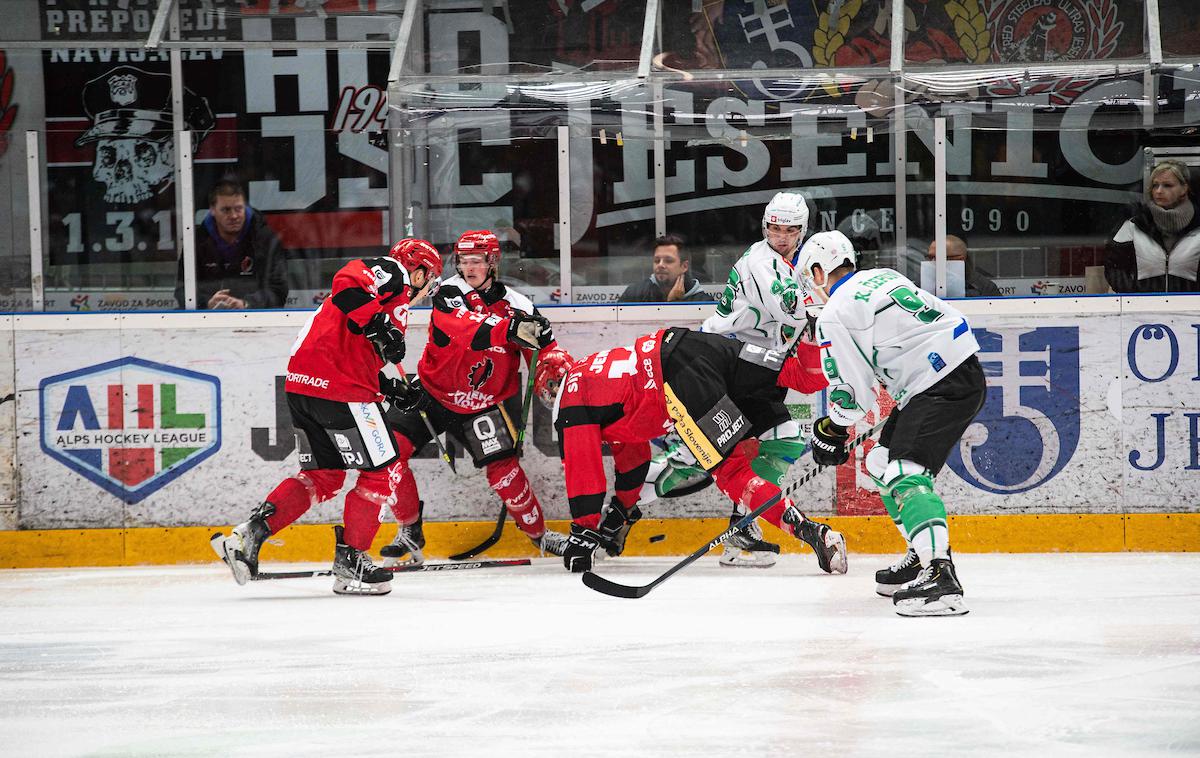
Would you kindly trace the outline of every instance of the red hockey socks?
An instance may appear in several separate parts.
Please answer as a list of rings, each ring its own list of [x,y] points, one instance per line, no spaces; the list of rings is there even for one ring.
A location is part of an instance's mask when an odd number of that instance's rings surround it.
[[[283,481],[267,496],[266,500],[275,506],[275,513],[266,520],[273,535],[292,523],[315,505],[333,498],[340,490],[345,478],[345,472],[340,470],[324,469],[302,471]]]
[[[720,490],[736,503],[740,504],[750,511],[757,508],[782,491],[775,484],[756,475],[752,469],[747,447],[742,442],[729,457],[712,472],[715,482]],[[782,499],[764,512],[761,517],[777,527],[781,527],[783,513],[790,501]]]
[[[486,476],[490,486],[498,494],[517,526],[531,538],[540,537],[545,531],[544,518],[538,501],[532,490],[526,475],[515,456],[512,456],[486,465]]]
[[[345,497],[343,518],[344,526],[344,538],[347,545],[359,550],[368,550],[379,528],[381,515],[384,510],[391,507],[394,501],[394,491],[388,468],[372,471],[360,471],[357,484]]]

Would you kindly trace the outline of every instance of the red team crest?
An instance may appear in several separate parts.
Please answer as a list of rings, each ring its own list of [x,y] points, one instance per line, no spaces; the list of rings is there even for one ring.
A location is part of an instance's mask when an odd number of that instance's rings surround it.
[[[494,364],[491,358],[485,357],[483,360],[472,365],[468,372],[468,382],[472,389],[478,391],[494,373]]]

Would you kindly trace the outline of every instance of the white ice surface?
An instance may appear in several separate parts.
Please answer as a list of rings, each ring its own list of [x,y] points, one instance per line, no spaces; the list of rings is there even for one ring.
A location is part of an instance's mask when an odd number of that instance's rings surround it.
[[[1200,754],[1200,554],[959,555],[955,559],[972,613],[962,618],[902,619],[873,590],[873,572],[891,557],[852,555],[849,576],[823,576],[811,556],[786,556],[771,570],[721,569],[712,556],[690,567],[639,600],[615,600],[587,589],[555,560],[538,558],[533,567],[400,575],[386,598],[331,595],[329,578],[261,582],[238,588],[223,566],[0,571],[0,756],[622,756],[822,756],[889,755],[1155,756]],[[666,558],[607,560],[597,570],[619,582],[644,584],[676,561]]]

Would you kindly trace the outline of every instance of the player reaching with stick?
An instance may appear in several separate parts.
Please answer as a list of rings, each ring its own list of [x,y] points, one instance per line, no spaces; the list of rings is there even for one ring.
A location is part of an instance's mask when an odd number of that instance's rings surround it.
[[[487,481],[500,498],[520,530],[542,551],[561,556],[567,535],[546,529],[543,511],[520,464],[516,442],[518,431],[514,420],[522,417],[519,370],[522,357],[528,362],[535,350],[539,357],[534,371],[539,397],[545,397],[547,377],[561,374],[572,360],[555,342],[549,321],[540,314],[527,297],[497,281],[500,250],[498,238],[490,231],[466,231],[454,244],[454,260],[458,275],[446,280],[434,296],[428,341],[418,366],[419,378],[407,387],[396,387],[392,393],[400,398],[387,415],[399,449],[396,495],[392,510],[400,526],[395,542],[384,550],[389,562],[420,564],[424,542],[418,490],[407,461],[432,437],[418,413],[424,411],[436,432],[447,432],[467,448],[476,467],[484,468]]]
[[[878,592],[892,597],[896,612],[903,616],[960,615],[968,612],[951,558],[945,506],[932,481],[984,403],[987,385],[977,354],[979,346],[964,315],[890,268],[856,271],[856,254],[848,238],[836,231],[816,234],[802,247],[798,267],[819,307],[816,327],[824,373],[830,384],[829,415],[815,422],[812,441],[814,461],[825,466],[839,465],[847,460],[847,428],[877,408],[875,385],[882,384],[897,404],[884,425],[879,442],[866,457],[866,468],[880,489],[883,503],[909,546],[903,559],[876,574]]]
[[[756,474],[751,465],[761,446],[754,433],[776,427],[787,410],[772,400],[779,385],[813,393],[825,386],[824,378],[807,370],[801,359],[720,336],[672,328],[638,338],[633,345],[599,352],[572,365],[562,382],[555,408],[555,424],[560,436],[568,499],[573,522],[563,564],[573,572],[589,571],[597,548],[614,555],[621,553],[629,527],[642,516],[636,503],[650,463],[650,441],[673,430],[720,489],[747,513],[781,492],[777,484]],[[827,542],[828,526],[807,519],[789,498],[764,512],[764,519],[817,549],[821,567],[825,572],[846,573],[844,542]],[[606,442],[613,454],[615,496],[605,505],[607,486],[601,448]]]
[[[380,509],[393,500],[398,451],[386,425],[379,375],[386,363],[399,364],[405,355],[404,335],[410,307],[425,296],[442,270],[442,261],[435,248],[424,240],[406,239],[397,243],[387,256],[352,260],[334,275],[331,292],[300,331],[289,360],[285,391],[297,438],[301,471],[281,482],[253,512],[227,536],[212,543],[242,586],[258,573],[259,550],[268,537],[294,522],[314,505],[334,498],[343,486],[347,469],[359,470],[356,486],[344,497],[344,526],[335,527],[334,592],[341,594],[385,594],[390,591],[390,573],[376,567],[366,553],[378,529]]]

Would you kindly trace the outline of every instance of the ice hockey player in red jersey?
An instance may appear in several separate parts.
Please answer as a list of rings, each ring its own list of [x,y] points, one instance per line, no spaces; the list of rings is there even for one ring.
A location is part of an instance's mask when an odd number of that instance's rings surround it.
[[[550,325],[528,298],[496,280],[501,251],[497,237],[491,231],[467,231],[454,244],[454,261],[458,274],[444,281],[434,296],[429,336],[418,366],[418,380],[395,393],[404,397],[392,406],[387,417],[399,448],[398,481],[393,512],[400,526],[395,543],[384,549],[384,555],[407,564],[421,563],[424,543],[418,490],[407,460],[432,438],[428,427],[420,415],[423,411],[435,431],[451,434],[469,452],[476,467],[483,468],[488,482],[500,498],[518,527],[543,551],[561,556],[567,536],[546,529],[542,508],[519,461],[516,439],[522,413],[519,370],[522,359],[528,362],[534,351],[539,351],[535,379],[545,392],[545,376],[562,374],[571,358],[555,343]]]
[[[288,362],[285,390],[296,434],[301,470],[278,485],[244,523],[237,525],[227,537],[214,544],[239,584],[245,584],[258,573],[258,552],[267,538],[289,525],[315,505],[338,495],[349,469],[359,470],[356,486],[344,497],[344,526],[335,527],[334,592],[341,594],[385,594],[390,591],[390,573],[375,566],[366,553],[378,529],[380,508],[393,499],[398,451],[387,427],[380,388],[380,371],[388,363],[399,364],[405,353],[404,335],[410,307],[426,295],[443,268],[437,249],[424,240],[403,239],[386,256],[352,260],[334,275],[330,294],[301,329]]]
[[[824,377],[806,368],[814,363],[803,351],[816,351],[816,345],[802,343],[795,357],[718,335],[671,328],[638,338],[633,345],[595,353],[573,364],[563,379],[555,409],[555,423],[560,439],[572,524],[563,564],[573,572],[589,571],[597,548],[613,555],[621,553],[629,527],[642,516],[636,504],[650,459],[650,441],[673,429],[722,491],[748,513],[781,491],[775,483],[755,474],[750,465],[759,453],[755,433],[776,426],[787,412],[774,389],[779,385],[810,394],[826,386]],[[764,519],[813,547],[821,570],[832,573],[846,573],[845,539],[826,525],[809,519],[786,497],[763,514]],[[612,449],[616,494],[606,506],[607,485],[601,450],[604,442]]]

